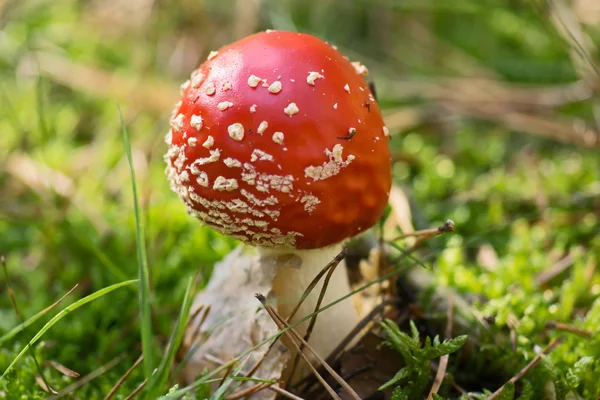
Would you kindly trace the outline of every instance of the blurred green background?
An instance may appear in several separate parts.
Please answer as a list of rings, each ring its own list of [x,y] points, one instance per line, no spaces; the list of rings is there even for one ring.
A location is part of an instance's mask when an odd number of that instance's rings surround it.
[[[508,378],[520,370],[549,339],[545,324],[551,319],[592,331],[592,339],[572,335],[529,376],[528,385],[536,399],[552,389],[556,398],[593,399],[600,395],[600,273],[597,266],[600,252],[600,154],[597,47],[600,37],[600,3],[594,0],[553,1],[485,0],[218,0],[87,0],[0,0],[0,253],[6,257],[6,273],[0,274],[0,372],[4,370],[28,341],[52,315],[70,303],[109,285],[138,277],[131,183],[121,135],[120,106],[131,141],[148,251],[156,354],[161,354],[178,314],[187,278],[201,270],[204,283],[209,278],[212,265],[236,245],[189,218],[178,198],[170,192],[163,171],[164,139],[172,106],[177,100],[179,86],[212,50],[256,31],[269,28],[312,33],[338,46],[344,54],[367,65],[390,130],[395,184],[409,195],[414,226],[423,229],[453,218],[458,232],[429,243],[427,262],[438,285],[449,285],[475,301],[480,313],[497,317],[493,332],[505,332],[511,320],[518,348],[512,352],[509,343],[490,342],[481,347],[481,368],[492,357]],[[33,347],[45,379],[52,387],[80,399],[101,399],[140,354],[139,304],[135,286],[126,286],[94,301],[62,319]],[[33,359],[28,353],[0,384],[0,398],[47,398]],[[6,336],[19,322],[5,283],[9,283],[21,315],[25,320],[54,302],[77,284],[75,291],[25,331]],[[83,375],[102,372],[87,383],[60,373],[48,361],[55,361]],[[114,397],[125,398],[144,378],[139,367]],[[536,277],[567,258],[568,266],[552,280],[541,285]],[[476,392],[498,389],[481,383],[466,389]],[[100,369],[117,356],[120,363]],[[440,394],[451,393],[444,385]]]

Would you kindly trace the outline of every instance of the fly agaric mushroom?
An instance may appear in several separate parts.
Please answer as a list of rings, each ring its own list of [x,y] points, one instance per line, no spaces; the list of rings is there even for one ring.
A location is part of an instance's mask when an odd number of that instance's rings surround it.
[[[222,234],[228,235],[256,249],[259,257],[276,260],[261,267],[270,269],[273,295],[279,313],[286,318],[312,279],[340,252],[344,241],[373,226],[385,208],[391,184],[391,170],[386,129],[380,110],[364,77],[368,71],[359,63],[352,63],[332,46],[311,35],[279,31],[268,31],[250,36],[212,53],[181,87],[181,102],[175,107],[166,141],[170,147],[165,157],[170,185],[186,205],[189,213]],[[355,327],[358,317],[351,300],[347,299],[320,314],[309,342],[323,358]],[[338,267],[330,280],[323,306],[348,294],[350,288],[345,268]],[[317,285],[298,312],[296,319],[313,313],[320,289]],[[254,299],[244,297],[243,302],[252,303]]]

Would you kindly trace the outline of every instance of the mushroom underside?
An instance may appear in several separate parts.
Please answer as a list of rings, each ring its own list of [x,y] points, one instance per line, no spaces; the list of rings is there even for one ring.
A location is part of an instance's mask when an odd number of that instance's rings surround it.
[[[217,264],[206,288],[196,296],[192,310],[202,306],[210,306],[210,311],[201,325],[202,313],[195,317],[188,327],[184,344],[189,360],[183,370],[184,380],[189,384],[205,369],[212,370],[241,355],[275,334],[279,330],[254,295],[260,293],[266,296],[270,304],[274,304],[283,318],[287,317],[313,279],[341,250],[341,244],[323,249],[291,252],[287,251],[260,250],[242,245]],[[348,298],[319,314],[309,344],[325,359],[329,354],[358,323],[358,314],[352,298]],[[296,353],[284,337],[266,355],[270,342],[250,353],[247,360],[244,356],[241,375],[246,373],[264,356],[261,367],[253,374],[254,378],[279,381],[289,379],[289,366]],[[345,266],[342,262],[332,275],[321,308],[351,293]],[[322,278],[299,310],[292,322],[302,319],[314,311],[322,285]],[[270,399],[275,397],[275,392],[263,389],[252,399]],[[297,379],[308,373],[308,369],[302,361],[293,377]],[[309,325],[307,320],[295,328],[297,332],[303,335]],[[309,352],[305,352],[314,363]],[[254,384],[250,381],[245,386]]]

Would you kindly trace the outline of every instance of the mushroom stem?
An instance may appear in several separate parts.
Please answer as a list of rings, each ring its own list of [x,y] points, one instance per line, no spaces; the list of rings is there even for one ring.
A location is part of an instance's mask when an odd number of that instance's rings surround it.
[[[290,250],[266,248],[260,248],[259,252],[262,258],[269,258],[275,261],[277,271],[273,284],[273,293],[277,300],[277,309],[283,318],[287,318],[300,300],[304,292],[311,282],[342,250],[342,242],[324,248],[307,250]],[[321,357],[326,358],[335,347],[345,338],[358,322],[358,314],[350,297],[319,313],[308,342]],[[321,308],[349,294],[351,289],[343,259],[333,273],[329,281],[326,292],[320,307]],[[291,322],[297,321],[313,313],[315,309],[325,278],[323,277],[304,301]],[[301,335],[305,334],[309,324],[309,319],[295,328]]]

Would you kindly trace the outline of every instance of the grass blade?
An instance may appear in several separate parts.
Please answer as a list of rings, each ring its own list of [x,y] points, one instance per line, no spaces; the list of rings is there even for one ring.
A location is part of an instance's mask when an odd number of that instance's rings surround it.
[[[140,307],[141,335],[144,370],[146,378],[150,381],[154,367],[152,349],[152,326],[151,313],[149,276],[144,234],[142,222],[134,168],[129,137],[125,125],[121,109],[117,106],[119,113],[121,124],[124,147],[130,170],[133,196],[136,227],[136,243],[138,263],[139,299]]]
[[[76,284],[74,287],[52,304],[37,313],[22,323],[18,325],[12,329],[0,338],[0,345],[5,342],[11,339],[26,328],[31,325],[53,308],[57,305],[72,292],[77,286]]]
[[[191,295],[193,291],[194,282],[194,278],[190,277],[187,286],[181,308],[176,325],[172,333],[166,353],[159,365],[157,372],[153,375],[149,381],[147,392],[148,394],[148,398],[154,399],[159,397],[155,392],[163,389],[169,377],[170,367],[172,364],[184,334],[185,329],[188,323],[189,316],[189,312],[193,299]]]
[[[224,398],[227,391],[229,387],[234,381],[239,381],[235,379],[240,373],[242,369],[245,364],[249,359],[249,354],[248,357],[237,366],[232,373],[232,376],[226,378],[224,382],[214,394],[212,395],[210,400],[220,400]]]
[[[7,368],[0,379],[3,379],[6,375],[24,354],[28,348],[37,342],[48,330],[65,316],[78,308],[107,294],[121,287],[137,282],[137,278],[136,280],[131,280],[115,284],[97,291],[71,304],[62,310],[49,321],[40,330],[15,358]]]

